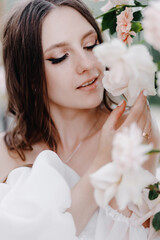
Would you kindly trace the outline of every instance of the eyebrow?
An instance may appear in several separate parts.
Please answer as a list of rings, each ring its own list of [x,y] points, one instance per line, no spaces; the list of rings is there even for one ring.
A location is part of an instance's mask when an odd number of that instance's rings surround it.
[[[55,44],[52,45],[43,52],[45,53],[55,48],[58,48],[63,47],[68,45],[68,43],[66,42],[63,42]],[[97,32],[93,29],[89,31],[83,35],[82,40],[82,42],[85,38],[94,33],[95,33]]]

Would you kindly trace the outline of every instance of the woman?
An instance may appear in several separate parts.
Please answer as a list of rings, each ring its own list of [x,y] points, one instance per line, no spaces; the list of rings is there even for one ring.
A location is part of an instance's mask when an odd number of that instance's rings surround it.
[[[92,52],[93,47],[102,42],[101,34],[92,16],[82,2],[78,0],[30,0],[14,11],[5,25],[3,35],[3,53],[8,95],[8,110],[14,118],[14,123],[11,130],[1,136],[0,151],[2,157],[0,163],[0,175],[3,182],[7,179],[6,183],[1,184],[0,195],[1,202],[0,227],[1,236],[3,240],[14,239],[77,239],[76,235],[81,239],[115,239],[113,235],[115,225],[124,229],[121,239],[125,239],[130,232],[134,232],[130,239],[135,239],[135,236],[139,236],[143,239],[147,239],[148,230],[144,229],[149,225],[145,221],[137,228],[115,219],[111,219],[111,215],[103,210],[99,211],[93,196],[93,189],[89,180],[89,175],[111,160],[111,151],[112,139],[115,133],[125,126],[129,126],[133,122],[137,122],[143,131],[150,134],[150,140],[156,142],[156,137],[151,123],[151,119],[145,90],[140,95],[127,117],[122,116],[125,110],[126,104],[124,100],[114,111],[110,112],[109,108],[104,108],[102,80],[104,70]],[[118,213],[120,217],[128,219],[132,214],[131,209],[126,209],[122,215]],[[154,173],[155,167],[155,160],[148,162],[146,167]],[[114,200],[109,205],[116,209],[117,207]],[[122,231],[117,232],[119,238]],[[52,150],[56,152],[48,151],[42,150]],[[111,208],[112,213],[116,211]],[[34,163],[33,168],[29,167]],[[10,225],[10,231],[7,230]]]

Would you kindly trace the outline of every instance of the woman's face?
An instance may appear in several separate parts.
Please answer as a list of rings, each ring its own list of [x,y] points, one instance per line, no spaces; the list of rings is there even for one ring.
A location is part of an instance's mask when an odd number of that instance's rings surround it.
[[[97,44],[97,34],[94,29],[86,19],[77,11],[69,7],[64,6],[54,9],[48,14],[43,23],[42,30],[42,43],[44,58],[47,86],[50,104],[60,107],[79,109],[86,109],[93,108],[99,105],[102,100],[103,94],[102,80],[103,74],[103,69],[101,64],[97,60],[92,51],[93,47]]]

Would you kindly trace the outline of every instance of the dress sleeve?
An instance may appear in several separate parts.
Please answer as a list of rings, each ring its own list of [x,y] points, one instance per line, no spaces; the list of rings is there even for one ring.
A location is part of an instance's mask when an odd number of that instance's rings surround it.
[[[35,161],[32,169],[25,167],[21,167],[14,170],[10,173],[6,182],[0,184],[0,239],[3,240],[52,240],[79,240],[76,236],[76,229],[72,215],[67,210],[71,204],[71,197],[70,190],[67,183],[64,178],[65,170],[65,166],[54,152],[46,150],[40,153]]]
[[[160,231],[158,231],[156,232],[152,225],[152,221],[154,216],[157,212],[160,212],[160,197],[154,200],[149,200],[148,195],[149,191],[148,189],[144,189],[142,194],[143,200],[141,205],[140,206],[132,205],[134,204],[129,204],[129,209],[133,212],[131,217],[131,221],[134,226],[136,227],[140,226],[148,220],[150,221],[150,226],[148,236],[148,238],[146,239],[151,240],[156,239],[156,240],[160,239]],[[155,177],[155,182],[157,182],[157,180]]]

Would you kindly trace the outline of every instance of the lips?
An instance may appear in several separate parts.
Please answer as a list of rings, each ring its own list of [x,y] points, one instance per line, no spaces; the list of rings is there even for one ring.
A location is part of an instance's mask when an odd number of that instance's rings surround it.
[[[84,82],[83,84],[76,88],[78,89],[87,87],[93,84],[97,79],[97,77],[96,77],[94,78],[93,78]]]

